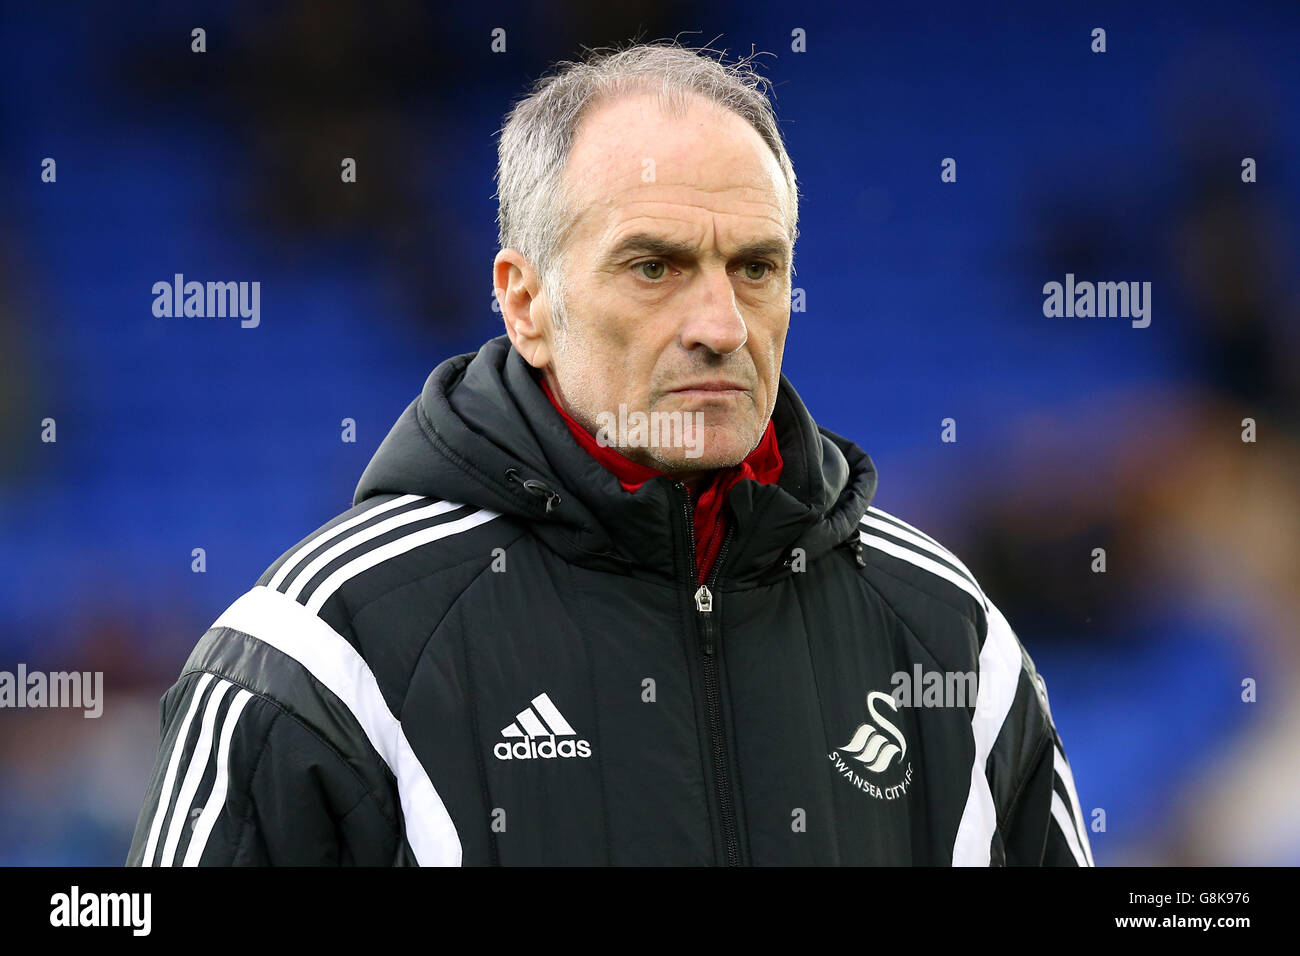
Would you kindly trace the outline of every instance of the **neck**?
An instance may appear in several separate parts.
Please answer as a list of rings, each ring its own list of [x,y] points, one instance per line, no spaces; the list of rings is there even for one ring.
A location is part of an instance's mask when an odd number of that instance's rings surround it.
[[[685,484],[689,491],[693,494],[697,492],[700,488],[707,484],[716,471],[706,471],[704,472],[697,472],[682,476],[670,475]]]

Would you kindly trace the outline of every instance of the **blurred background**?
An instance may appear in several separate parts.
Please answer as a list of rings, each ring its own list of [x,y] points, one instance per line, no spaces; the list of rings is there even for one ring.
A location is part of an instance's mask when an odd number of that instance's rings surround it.
[[[159,701],[204,629],[289,546],[345,508],[368,458],[435,365],[504,331],[492,307],[495,135],[511,102],[549,65],[591,46],[664,37],[762,57],[802,189],[796,281],[808,308],[793,315],[784,370],[821,424],[858,442],[881,474],[876,504],[923,528],[961,556],[1011,621],[1045,677],[1100,864],[1300,864],[1300,225],[1300,3],[1249,3],[926,5],[686,2],[443,5],[379,2],[4,4],[0,11],[0,669],[104,671],[104,713],[0,710],[0,864],[121,864],[158,745]],[[261,281],[261,320],[155,318],[151,287],[178,272],[199,280]],[[1071,272],[1081,281],[1151,281],[1152,320],[1044,317],[1042,286]],[[357,183],[340,183],[341,158],[357,159]],[[957,182],[939,181],[943,158],[957,160]],[[192,28],[205,28],[207,53],[191,53]],[[1256,159],[1258,182],[1242,183],[1242,158]],[[342,419],[356,420],[356,443],[340,441]],[[956,442],[940,441],[942,419],[956,419]],[[1091,52],[1093,28],[1106,29],[1106,53]],[[44,158],[57,160],[57,182],[41,182]],[[57,442],[40,441],[45,418],[56,420]],[[806,30],[806,52],[791,52],[794,29]],[[1243,418],[1256,420],[1257,441],[1243,442]],[[1105,548],[1106,572],[1092,572],[1094,548]]]

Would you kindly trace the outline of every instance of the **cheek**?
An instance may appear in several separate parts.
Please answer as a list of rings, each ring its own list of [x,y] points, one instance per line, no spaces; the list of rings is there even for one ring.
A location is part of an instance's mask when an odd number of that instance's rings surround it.
[[[594,327],[588,341],[593,354],[599,354],[601,373],[607,377],[601,388],[610,393],[625,395],[628,401],[644,398],[650,391],[657,367],[671,368],[681,366],[671,355],[676,339],[677,324],[671,315],[650,310],[643,304],[612,296],[603,303],[603,308],[593,313]]]
[[[779,307],[770,317],[766,317],[761,331],[760,349],[762,360],[768,367],[760,369],[760,373],[775,375],[779,367],[789,326],[788,312]]]
[[[620,401],[636,407],[643,397],[654,361],[646,362],[639,357],[645,354],[643,348],[616,315],[595,313],[591,323],[579,334],[572,336],[566,346],[567,363],[585,409],[592,414],[617,408]]]
[[[758,373],[762,381],[765,392],[764,398],[766,406],[765,410],[770,416],[779,389],[780,375],[785,340],[788,332],[788,316],[782,316],[776,324],[762,351]]]
[[[787,332],[783,330],[779,337],[775,341],[772,352],[772,360],[775,367],[774,375],[779,371],[783,355],[784,346]]]

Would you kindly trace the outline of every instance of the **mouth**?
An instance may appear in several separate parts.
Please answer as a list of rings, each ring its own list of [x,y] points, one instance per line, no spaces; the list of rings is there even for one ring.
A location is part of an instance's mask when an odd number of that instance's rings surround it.
[[[669,391],[669,394],[677,394],[687,396],[727,397],[747,393],[749,389],[739,384],[718,380],[689,384]]]

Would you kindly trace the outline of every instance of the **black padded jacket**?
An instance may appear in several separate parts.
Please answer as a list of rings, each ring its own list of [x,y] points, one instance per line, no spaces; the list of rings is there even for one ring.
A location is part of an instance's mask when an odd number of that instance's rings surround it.
[[[1010,626],[961,561],[923,532],[872,505],[877,473],[861,448],[817,425],[784,375],[772,418],[785,467],[777,485],[741,480],[730,493],[728,534],[706,585],[696,585],[690,497],[681,483],[656,477],[631,494],[576,443],[529,368],[504,336],[439,365],[381,445],[361,479],[352,507],[290,549],[206,631],[161,703],[161,743],[128,857],[130,865],[747,865],[1092,865],[1086,827],[1042,679]]]

